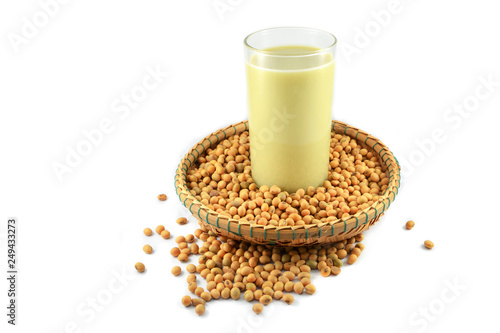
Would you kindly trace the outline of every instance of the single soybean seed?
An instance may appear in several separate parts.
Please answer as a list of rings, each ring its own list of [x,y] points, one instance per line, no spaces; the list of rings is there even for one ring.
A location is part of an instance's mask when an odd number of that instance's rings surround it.
[[[186,295],[187,296],[182,297],[181,303],[185,306],[187,307],[191,305],[192,300],[190,296]]]
[[[245,289],[245,284],[241,282],[235,282],[233,286],[239,289],[240,289],[240,290],[242,293]]]
[[[142,273],[143,272],[145,271],[145,265],[143,263],[139,262],[138,261],[135,265],[135,267],[137,271]]]
[[[428,249],[432,249],[434,247],[434,243],[432,241],[428,240],[427,239],[424,243],[424,246]]]
[[[302,265],[299,267],[301,272],[309,272],[311,271],[311,267],[307,265]]]
[[[205,310],[205,306],[202,304],[200,304],[196,306],[195,310],[196,314],[198,314],[200,317],[203,313],[204,315]]]
[[[250,290],[246,290],[244,294],[244,299],[249,302],[253,300],[254,296],[253,291]]]
[[[238,300],[240,298],[241,292],[239,288],[233,287],[230,292],[231,298],[235,300]]]
[[[224,288],[221,292],[221,297],[225,299],[229,299],[231,296],[231,289],[230,289],[226,287],[227,288]]]
[[[351,254],[348,258],[348,264],[353,264],[355,263],[357,259],[357,255],[353,254]]]
[[[304,287],[302,283],[300,282],[298,282],[294,284],[293,290],[298,294],[302,294],[302,293],[304,289]]]
[[[331,268],[327,266],[325,267],[321,270],[321,275],[324,277],[328,277],[331,273]]]
[[[266,295],[273,296],[274,294],[274,290],[270,287],[266,287],[263,289],[263,293]]]
[[[197,279],[195,274],[189,274],[186,280],[187,280],[188,283],[191,283],[196,281],[196,279]]]
[[[149,245],[144,245],[143,250],[145,253],[150,254],[151,254],[153,250],[151,246]]]
[[[354,237],[356,242],[360,242],[364,240],[364,236],[363,234],[359,234]]]
[[[203,300],[207,301],[207,302],[211,300],[212,298],[210,293],[205,291],[206,292],[202,292],[200,296]]]
[[[284,302],[289,305],[290,305],[294,302],[294,298],[293,295],[289,294],[285,294],[283,297]]]
[[[194,292],[196,296],[201,297],[201,295],[204,291],[205,290],[201,287],[197,287],[195,290],[195,292]]]
[[[339,267],[335,266],[334,266],[332,267],[331,268],[331,273],[336,276],[337,275],[341,273],[341,269]]]
[[[190,282],[188,285],[188,290],[193,293],[194,293],[197,287],[198,287],[196,282]]]
[[[206,288],[209,292],[210,291],[216,288],[217,285],[215,281],[209,281],[207,284]]]
[[[168,230],[163,230],[160,235],[162,235],[160,236],[164,239],[169,239],[171,234],[170,233]]]
[[[188,222],[186,218],[185,217],[181,217],[177,219],[176,222],[177,224],[182,225],[186,224]]]
[[[259,303],[257,303],[252,307],[253,311],[257,314],[260,314],[263,310],[263,305]]]
[[[301,279],[301,283],[305,286],[309,285],[310,283],[311,285],[311,281],[310,278],[305,277]]]
[[[257,289],[256,285],[254,283],[248,282],[250,283],[247,283],[245,287],[247,291],[248,290],[249,290],[253,292]]]
[[[312,269],[314,270],[317,269],[318,265],[318,262],[317,261],[309,260],[306,262],[306,266],[307,265]]]
[[[338,251],[337,254],[339,259],[344,259],[347,255],[347,251],[343,249],[342,249]]]
[[[341,268],[343,265],[342,261],[339,259],[334,259],[333,262],[334,266],[339,267],[337,268]]]
[[[166,201],[167,199],[167,198],[166,194],[160,194],[157,196],[158,200],[162,201]]]
[[[415,225],[415,222],[411,220],[406,223],[406,228],[407,230],[411,230]]]
[[[196,266],[193,264],[189,264],[186,266],[186,270],[190,273],[195,273],[196,271]]]
[[[183,253],[179,254],[177,258],[178,258],[178,260],[182,262],[186,262],[188,259],[188,255],[186,253]]]
[[[279,281],[275,283],[273,287],[274,291],[283,291],[284,287],[284,283],[280,281]]]
[[[163,225],[158,225],[156,229],[156,233],[161,235],[161,232],[166,229],[165,228]]]
[[[196,307],[197,306],[201,304],[201,305],[205,305],[206,303],[207,302],[200,298],[195,298],[193,299],[192,300],[192,305]]]
[[[259,301],[264,305],[268,305],[272,301],[272,297],[269,295],[264,295],[260,297]]]
[[[357,256],[358,258],[361,254],[361,249],[359,248],[354,248],[351,253]]]
[[[146,236],[151,236],[152,234],[152,230],[149,228],[145,228],[144,231],[143,231]]]
[[[345,250],[348,252],[346,253],[350,253],[355,247],[355,245],[353,244],[348,244],[345,246]]]
[[[252,267],[247,266],[242,268],[241,273],[243,276],[247,276],[251,274],[254,271]]]
[[[176,276],[180,275],[182,271],[180,267],[178,266],[174,266],[171,271],[171,273],[175,276]]]
[[[295,279],[295,274],[289,271],[287,271],[282,275],[287,278],[291,281]]]
[[[177,257],[181,254],[181,250],[179,248],[175,247],[171,249],[170,253],[172,256]]]
[[[316,291],[316,287],[314,285],[310,284],[308,284],[305,288],[306,293],[311,295],[315,293]]]
[[[212,289],[210,292],[211,295],[213,299],[219,299],[221,295],[220,291],[216,289]]]

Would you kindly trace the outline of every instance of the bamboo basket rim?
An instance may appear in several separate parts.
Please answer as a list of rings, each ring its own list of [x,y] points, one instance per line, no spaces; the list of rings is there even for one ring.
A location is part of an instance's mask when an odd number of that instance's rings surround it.
[[[313,224],[298,226],[285,226],[279,227],[270,225],[266,226],[252,224],[247,221],[237,220],[218,213],[204,205],[191,194],[187,186],[186,179],[188,170],[194,165],[198,158],[202,154],[209,148],[231,136],[248,130],[248,121],[246,120],[218,130],[207,136],[190,149],[180,162],[175,175],[175,183],[176,193],[183,205],[197,218],[218,234],[232,238],[246,240],[254,243],[275,245],[292,246],[310,245],[320,243],[332,242],[354,236],[367,229],[381,217],[394,201],[399,191],[400,183],[400,164],[388,147],[375,137],[359,129],[338,121],[332,121],[331,132],[347,135],[363,143],[379,156],[381,162],[386,165],[389,176],[389,183],[387,189],[379,196],[379,200],[366,209],[348,217],[324,222],[320,224]]]

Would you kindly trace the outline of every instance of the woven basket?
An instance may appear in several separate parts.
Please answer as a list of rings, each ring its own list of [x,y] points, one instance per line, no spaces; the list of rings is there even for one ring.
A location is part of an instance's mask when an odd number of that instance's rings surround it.
[[[180,162],[175,177],[176,193],[185,207],[210,230],[218,235],[259,244],[266,244],[282,246],[300,246],[334,242],[352,237],[366,230],[378,220],[390,206],[398,193],[400,182],[400,165],[392,153],[381,141],[365,132],[341,122],[335,121],[332,125],[332,132],[348,135],[363,143],[379,155],[381,163],[385,164],[389,177],[388,188],[380,196],[379,200],[370,207],[346,218],[323,223],[299,226],[285,226],[281,227],[271,226],[251,225],[250,222],[237,220],[217,213],[204,205],[191,194],[186,183],[186,178],[188,170],[209,147],[214,147],[219,142],[232,135],[241,133],[248,130],[248,121],[243,121],[210,134],[193,147]]]

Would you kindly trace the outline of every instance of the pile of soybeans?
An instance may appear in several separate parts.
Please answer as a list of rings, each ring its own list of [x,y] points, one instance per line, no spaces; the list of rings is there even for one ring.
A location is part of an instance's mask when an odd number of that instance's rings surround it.
[[[324,181],[323,186],[315,188],[299,189],[294,193],[285,192],[275,185],[270,187],[266,185],[258,187],[251,177],[251,167],[249,137],[248,132],[244,132],[239,135],[233,135],[218,143],[216,147],[208,149],[187,172],[187,185],[192,195],[204,205],[222,215],[259,225],[296,226],[328,222],[347,217],[369,208],[373,204],[382,199],[381,195],[387,189],[389,182],[386,166],[379,159],[375,153],[353,138],[346,135],[332,134],[330,146],[330,159],[328,179]]]
[[[195,230],[194,234],[176,237],[177,246],[172,248],[170,254],[183,263],[188,262],[191,255],[198,255],[197,265],[190,263],[186,265],[185,269],[188,274],[186,280],[188,292],[192,293],[181,298],[181,302],[185,307],[195,306],[195,311],[199,316],[204,313],[207,302],[219,299],[232,299],[237,300],[242,297],[249,302],[255,301],[253,311],[261,314],[264,305],[268,305],[274,300],[281,300],[288,304],[292,304],[295,300],[293,294],[312,294],[316,293],[316,287],[311,283],[312,271],[319,270],[323,277],[340,275],[343,259],[349,264],[353,264],[361,254],[365,247],[361,242],[364,238],[363,234],[331,244],[319,245],[304,247],[279,247],[267,245],[257,245],[217,236],[209,230],[200,222],[200,228]],[[171,273],[176,276],[182,276],[182,267],[174,266]],[[136,263],[136,269],[143,273],[146,267],[141,263]],[[163,226],[158,226],[156,230],[158,234],[163,235],[165,230]],[[205,288],[201,287],[199,278],[206,280]],[[150,237],[152,231],[148,227],[144,233]],[[198,238],[204,243],[200,246],[196,243]],[[146,253],[151,253],[149,246]]]

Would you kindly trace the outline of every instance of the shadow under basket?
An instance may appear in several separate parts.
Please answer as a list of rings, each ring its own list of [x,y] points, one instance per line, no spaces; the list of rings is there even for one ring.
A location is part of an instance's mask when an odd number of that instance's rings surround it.
[[[183,204],[192,214],[204,224],[207,229],[218,235],[238,240],[242,240],[258,244],[265,244],[281,246],[301,246],[335,242],[352,237],[366,230],[377,221],[389,208],[398,194],[400,183],[400,168],[399,163],[392,153],[381,141],[365,132],[341,122],[336,121],[332,122],[332,133],[347,135],[355,139],[378,155],[381,163],[386,166],[389,177],[389,183],[387,189],[379,196],[379,200],[364,210],[345,218],[323,223],[298,226],[287,226],[279,227],[271,225],[263,226],[235,219],[222,215],[207,207],[194,197],[189,190],[186,181],[188,171],[196,162],[199,156],[203,154],[209,147],[215,147],[217,143],[231,136],[248,130],[248,121],[244,121],[219,130],[207,136],[192,148],[180,162],[175,177],[176,193]]]

